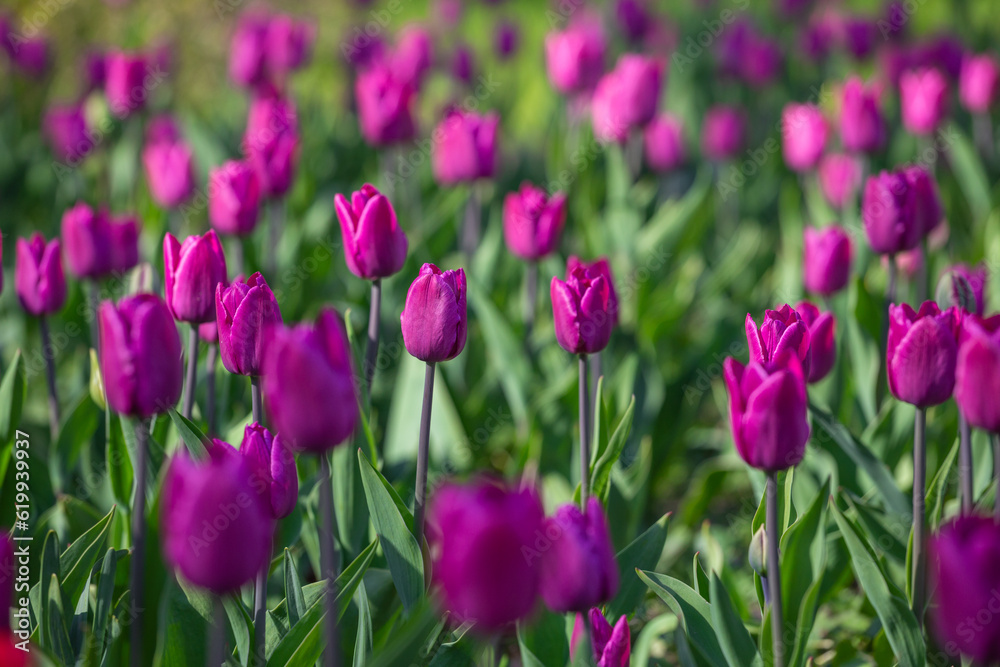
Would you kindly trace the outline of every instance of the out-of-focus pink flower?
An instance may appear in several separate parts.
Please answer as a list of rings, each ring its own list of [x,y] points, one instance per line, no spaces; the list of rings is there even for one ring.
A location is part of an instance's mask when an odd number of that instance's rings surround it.
[[[986,54],[967,56],[962,66],[960,78],[959,93],[962,104],[970,111],[974,113],[986,113],[995,102],[1000,91],[1000,66],[992,55]]]
[[[72,166],[78,165],[90,152],[93,148],[93,141],[88,130],[86,118],[82,107],[75,105],[53,106],[48,108],[43,119],[43,130],[55,157],[59,160]]]
[[[853,156],[843,153],[831,153],[821,159],[818,169],[819,182],[822,193],[829,203],[838,210],[843,209],[855,196],[861,184],[862,171],[860,161]]]
[[[562,32],[552,32],[547,35],[545,41],[546,62],[549,78],[553,86],[562,93],[575,93],[592,88],[600,78],[603,70],[606,45],[603,31],[599,22],[585,18],[574,22]]]
[[[948,99],[948,84],[943,74],[937,69],[927,68],[905,72],[901,77],[900,84],[901,115],[904,127],[911,133],[925,135],[933,133],[937,128],[947,113]]]

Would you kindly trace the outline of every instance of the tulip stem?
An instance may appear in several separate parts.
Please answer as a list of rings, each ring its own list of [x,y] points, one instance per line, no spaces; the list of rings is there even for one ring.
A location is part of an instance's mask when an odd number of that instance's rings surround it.
[[[372,280],[371,289],[371,300],[369,313],[368,334],[365,362],[365,377],[370,403],[373,379],[377,363],[379,341],[381,290],[381,278]]]
[[[198,328],[196,324],[192,324],[189,335],[189,345],[187,365],[187,373],[182,414],[186,418],[191,420],[193,410],[195,395],[195,387],[197,375],[197,361],[199,340],[198,333]]]
[[[414,527],[415,535],[422,549],[423,541],[429,450],[429,436],[433,397],[433,391],[435,371],[435,362],[428,362],[426,367],[417,461],[414,512]]]
[[[996,493],[994,505],[994,518],[996,523],[1000,523],[1000,434],[994,433],[992,436],[994,459],[994,472],[996,488]]]
[[[526,267],[524,285],[524,308],[525,338],[530,348],[530,340],[532,335],[537,307],[538,277],[538,264],[534,261],[529,261]]]
[[[250,661],[251,666],[265,664],[266,644],[266,615],[267,607],[266,600],[267,588],[268,568],[266,564],[258,574],[255,582],[254,597],[254,660]]]
[[[226,642],[225,633],[226,614],[223,601],[221,596],[215,595],[213,601],[213,612],[212,625],[209,632],[206,667],[218,667],[224,664],[225,657],[225,646]]]
[[[960,494],[961,500],[961,514],[967,515],[972,513],[973,505],[973,461],[971,441],[971,428],[964,415],[959,414],[959,430],[960,438],[959,461]]]
[[[42,344],[42,352],[44,357],[48,392],[50,427],[50,431],[53,444],[55,443],[58,434],[60,421],[54,357],[56,352],[52,346],[47,318],[43,316],[39,319]]]
[[[767,552],[767,581],[771,611],[771,625],[772,631],[774,666],[779,667],[784,667],[783,621],[779,556],[780,531],[778,527],[778,494],[777,473],[770,470],[767,474],[765,529]]]
[[[588,388],[588,354],[580,354],[578,363],[579,375],[579,420],[580,442],[580,465],[581,503],[585,508],[589,493],[590,433],[590,421],[589,412],[590,398]]]
[[[926,409],[917,408],[914,426],[914,450],[913,459],[914,463],[913,482],[913,535],[912,558],[912,609],[917,618],[918,625],[923,626],[923,614],[925,603],[925,571],[926,565],[924,556],[926,459],[925,435]]]
[[[135,486],[132,513],[132,527],[133,551],[130,563],[130,581],[131,601],[133,617],[130,628],[130,663],[132,667],[142,667],[143,661],[142,641],[143,635],[144,583],[145,539],[146,522],[145,515],[146,502],[148,430],[143,421],[137,420],[134,425],[136,441],[135,478]]]
[[[90,325],[91,345],[97,355],[98,359],[100,358],[99,324],[97,314],[99,308],[100,296],[100,288],[97,281],[90,281],[89,292]]]
[[[216,343],[212,343],[208,346],[206,358],[206,388],[207,392],[206,409],[206,417],[209,435],[214,435],[217,431],[215,401],[216,369],[218,347]]]
[[[332,491],[332,481],[329,452],[325,452],[320,455],[321,466],[320,481],[320,505],[321,521],[319,529],[321,565],[323,570],[323,577],[327,582],[324,598],[325,615],[324,624],[327,641],[323,662],[324,667],[338,667],[340,660],[337,620],[336,589],[337,565],[337,548],[335,540],[335,520]]]
[[[251,376],[251,387],[252,417],[255,423],[263,425],[262,404],[261,376]]]

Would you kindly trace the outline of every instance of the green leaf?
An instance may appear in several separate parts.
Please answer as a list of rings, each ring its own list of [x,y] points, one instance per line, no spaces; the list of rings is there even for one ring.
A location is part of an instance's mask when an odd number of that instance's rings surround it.
[[[127,427],[125,422],[116,413],[111,413],[109,423],[109,435],[107,443],[106,459],[110,483],[116,500],[125,507],[131,507],[134,481],[134,473],[133,468],[124,437],[123,428]]]
[[[362,581],[354,597],[358,606],[358,629],[356,637],[354,653],[354,667],[365,667],[368,661],[368,656],[372,648],[372,622],[371,611],[366,589]]]
[[[74,541],[64,552],[60,558],[60,571],[62,575],[63,592],[67,599],[76,600],[89,583],[91,573],[101,556],[106,546],[111,524],[116,508],[112,507],[111,511],[88,531]]]
[[[17,350],[11,363],[0,382],[0,444],[5,445],[11,443],[20,420],[25,394],[25,385],[24,362],[21,351]]]
[[[171,579],[166,583],[166,588],[161,597],[161,605],[159,609],[158,638],[154,663],[158,667],[185,667],[205,664],[209,628],[208,621],[212,616],[212,602],[208,595],[185,587]]]
[[[985,221],[991,210],[991,202],[989,180],[983,165],[972,144],[958,126],[952,123],[942,133],[947,136],[948,146],[948,163],[954,171],[957,183],[962,190],[975,218],[974,223],[981,223]]]
[[[187,447],[192,457],[196,460],[201,460],[206,458],[208,449],[212,445],[210,439],[192,422],[183,416],[174,409],[170,409],[169,414],[182,440]]]
[[[49,616],[50,608],[48,602],[51,584],[54,578],[57,579],[59,575],[59,540],[55,531],[49,531],[43,544],[39,584],[31,589],[29,595],[38,620],[36,631],[38,635],[38,642],[41,646],[50,648],[54,647],[54,641],[49,632]]]
[[[424,589],[424,574],[421,550],[412,532],[391,495],[386,489],[387,483],[379,472],[375,470],[359,450],[358,456],[360,464],[363,484],[373,525],[382,545],[393,581],[405,609],[409,612],[423,595]]]
[[[694,651],[711,665],[729,664],[720,645],[713,625],[711,605],[689,586],[669,576],[647,571],[637,571],[639,578],[677,614]]]
[[[633,396],[622,418],[610,439],[607,447],[603,452],[594,467],[591,485],[593,495],[606,501],[609,490],[610,475],[613,467],[620,457],[630,434],[634,416],[635,400]]]
[[[68,634],[60,589],[60,582],[58,576],[53,574],[50,579],[47,600],[46,636],[48,640],[48,646],[56,656],[60,657],[64,663],[71,664],[75,661]]]
[[[377,653],[369,663],[370,667],[396,667],[413,663],[421,664],[418,656],[422,657],[422,652],[438,625],[437,617],[427,599],[423,597],[413,609],[408,617],[398,626],[394,629],[389,640]]]
[[[782,630],[784,638],[789,636],[787,625],[790,621],[795,623],[789,665],[804,665],[807,654],[808,640],[814,624],[817,608],[818,596],[825,568],[826,533],[825,528],[825,510],[829,493],[829,480],[822,487],[807,511],[783,533],[780,543],[781,576],[783,609],[786,628]]]
[[[72,471],[84,447],[95,434],[100,423],[103,412],[94,404],[89,395],[84,394],[73,410],[65,420],[59,431],[56,449],[60,467],[66,471]]]
[[[696,592],[707,601],[710,599],[710,583],[707,575],[700,562],[701,558],[700,552],[696,552],[693,558],[692,571],[693,569],[693,580]]]
[[[957,438],[949,453],[941,463],[927,491],[926,506],[929,510],[928,520],[932,531],[936,531],[941,523],[945,498],[947,493],[949,477],[955,469],[955,463],[960,447],[960,438]]]
[[[284,554],[284,567],[285,599],[287,603],[288,611],[288,619],[289,627],[293,627],[301,618],[305,613],[307,609],[300,581],[295,566],[294,562],[288,549],[286,548]]]
[[[730,667],[763,667],[763,662],[749,633],[733,607],[730,595],[716,574],[712,572],[709,584],[710,596],[710,616],[723,653]]]
[[[112,612],[116,573],[118,561],[116,550],[112,548],[107,550],[103,560],[97,583],[94,614],[94,637],[99,647],[103,649],[105,637],[107,632],[109,619]]]
[[[531,623],[527,625],[519,623],[517,629],[518,644],[523,655],[527,652],[533,659],[537,660],[539,665],[565,665],[569,659],[569,645],[566,626],[566,617],[546,610],[535,615],[532,619]]]
[[[649,569],[656,567],[664,548],[667,536],[667,525],[670,513],[663,516],[617,555],[620,573],[620,586],[618,594],[607,606],[606,614],[610,619],[633,613],[645,594],[646,587],[635,574],[636,570]]]

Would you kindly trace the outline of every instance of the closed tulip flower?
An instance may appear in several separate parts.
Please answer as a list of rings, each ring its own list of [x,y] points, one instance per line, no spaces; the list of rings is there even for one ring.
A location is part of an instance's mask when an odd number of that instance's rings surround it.
[[[251,484],[255,492],[263,495],[271,518],[279,520],[288,516],[294,509],[298,499],[298,476],[293,454],[283,443],[280,434],[274,435],[260,424],[255,422],[246,426],[239,451],[249,465],[251,473]]]
[[[160,298],[149,293],[125,298],[116,306],[110,302],[103,302],[98,312],[101,347],[100,363],[109,407],[122,414],[143,418],[167,411],[176,404],[181,394],[182,380],[181,343],[171,314]]]
[[[431,500],[428,516],[428,538],[435,582],[441,589],[443,607],[463,621],[475,621],[476,628],[485,632],[496,631],[526,616],[534,609],[539,587],[539,568],[537,559],[532,557],[538,541],[544,539],[543,526],[544,512],[537,494],[533,489],[512,490],[487,480],[480,480],[465,486],[448,484],[440,488]]]
[[[645,126],[655,115],[664,81],[664,70],[662,62],[654,58],[633,54],[626,54],[620,57],[613,74],[618,80],[617,89],[620,95],[617,102],[622,110],[624,123],[634,128]]]
[[[961,324],[961,315],[956,307],[943,312],[933,301],[925,301],[916,312],[907,304],[889,306],[889,328],[887,348],[887,373],[890,390],[897,399],[921,408],[925,408],[943,403],[951,397],[955,384],[955,373],[957,353],[957,340]]]
[[[0,43],[7,52],[11,62],[18,71],[28,77],[36,79],[43,77],[49,69],[52,62],[50,45],[45,37],[41,36],[25,37],[26,28],[22,28],[21,34],[16,41],[5,31]]]
[[[581,92],[593,88],[603,73],[606,45],[604,35],[599,22],[582,20],[572,24],[563,31],[550,32],[545,39],[545,51],[548,76],[553,86],[560,92],[566,94]]]
[[[520,44],[520,32],[517,24],[509,21],[504,21],[497,27],[494,42],[494,50],[499,60],[507,60],[514,56]]]
[[[229,161],[211,171],[209,178],[209,216],[212,226],[221,233],[242,236],[250,234],[257,224],[262,188],[259,178],[254,168],[247,161]]]
[[[280,433],[285,444],[296,451],[325,452],[348,439],[358,423],[358,405],[349,345],[344,327],[336,310],[324,309],[318,316],[313,326],[299,325],[293,328],[275,327],[264,354],[263,376],[264,380],[264,401],[275,432]]]
[[[117,218],[113,217],[109,218],[111,243],[111,252],[110,271],[114,274],[121,275],[135,267],[139,261],[139,221],[133,216],[127,215]]]
[[[920,135],[932,134],[947,114],[948,96],[948,83],[944,75],[935,68],[924,68],[904,72],[900,79],[900,98],[902,123],[909,132]]]
[[[105,91],[110,109],[114,115],[124,118],[145,108],[149,91],[146,86],[146,77],[150,67],[144,54],[115,51],[107,54],[105,62],[106,73],[105,82]]]
[[[269,560],[271,539],[274,524],[265,496],[254,492],[251,466],[226,443],[215,440],[208,449],[208,460],[195,462],[183,448],[171,459],[163,483],[161,510],[161,538],[163,554],[166,562],[192,584],[220,595],[233,592],[254,579]]]
[[[558,243],[564,225],[566,213],[566,201],[564,193],[557,193],[549,198],[545,191],[525,181],[518,192],[510,192],[505,196],[503,211],[503,225],[505,238],[508,249],[517,256],[528,261],[536,261],[552,253]]]
[[[680,166],[686,158],[686,152],[683,128],[681,119],[666,112],[655,117],[644,129],[644,151],[646,162],[653,170],[663,172],[672,170]]]
[[[494,111],[483,116],[467,112],[456,111],[450,113],[438,126],[433,134],[436,140],[432,145],[431,154],[432,169],[439,184],[447,186],[463,182],[470,182],[483,178],[491,178],[495,173],[497,158],[497,137],[499,122],[499,117]]]
[[[751,361],[760,364],[779,361],[786,351],[798,359],[804,378],[809,376],[811,358],[809,326],[796,310],[787,304],[776,310],[767,310],[762,324],[759,329],[749,312],[745,319],[745,328]]]
[[[274,73],[286,73],[300,68],[307,64],[311,54],[312,47],[315,37],[315,28],[311,23],[304,21],[299,21],[288,15],[276,15],[268,22],[266,40],[266,59],[268,67]]]
[[[390,59],[392,67],[401,82],[405,83],[414,90],[418,89],[427,73],[433,65],[434,57],[434,46],[432,34],[424,27],[420,25],[410,25],[403,28],[397,38],[395,48]]]
[[[551,547],[542,553],[540,564],[540,593],[547,606],[558,613],[583,612],[607,602],[618,592],[619,572],[605,514],[600,500],[591,496],[583,513],[576,504],[564,505],[557,510],[553,517],[546,519],[543,531],[546,536],[559,535],[551,539]]]
[[[297,115],[293,104],[289,100],[269,95],[263,95],[255,98],[251,105],[243,145],[250,162],[256,172],[262,194],[275,198],[284,195],[291,186],[295,171],[299,142]]]
[[[473,78],[474,72],[474,58],[472,50],[468,45],[463,43],[458,45],[454,50],[451,56],[449,69],[455,80],[466,85],[470,84]]]
[[[978,265],[972,268],[966,264],[958,264],[951,267],[950,271],[964,279],[971,290],[975,307],[969,311],[973,314],[983,316],[985,309],[985,288],[989,277],[986,265]]]
[[[398,224],[396,214],[389,200],[372,185],[366,183],[360,190],[353,193],[350,200],[338,193],[334,201],[344,241],[345,260],[349,269],[357,276],[367,280],[375,280],[393,275],[403,267],[407,256],[408,242],[405,234]]]
[[[906,179],[914,200],[914,210],[916,223],[921,229],[924,235],[928,234],[936,228],[943,218],[943,210],[933,178],[924,167],[914,165],[903,169],[902,173]]]
[[[807,226],[804,231],[803,282],[807,291],[826,296],[832,295],[845,287],[850,278],[853,249],[851,238],[845,230],[838,226],[832,225],[820,230]]]
[[[599,352],[607,346],[618,317],[618,305],[606,261],[601,264],[586,265],[573,257],[567,265],[566,281],[553,277],[550,287],[556,338],[562,348],[574,354],[591,354]]]
[[[181,141],[182,137],[181,132],[174,118],[168,114],[159,114],[151,119],[146,127],[145,134],[145,144],[150,145],[160,143],[175,143]]]
[[[590,646],[583,648],[592,650],[596,667],[628,667],[630,663],[630,633],[627,616],[622,615],[612,627],[598,608],[592,608],[586,616],[582,614],[577,614],[572,635],[570,648],[571,660],[574,659],[576,651],[580,649],[578,642],[584,631],[584,623],[590,623]]]
[[[373,146],[380,147],[413,140],[416,127],[412,108],[416,90],[411,85],[397,75],[395,68],[383,63],[377,63],[358,74],[355,84],[355,94],[359,121],[362,133],[366,141]]]
[[[885,143],[887,135],[886,123],[879,107],[877,92],[866,87],[858,77],[851,77],[844,85],[841,103],[840,129],[841,139],[845,149],[852,152],[872,153],[881,149]]]
[[[995,316],[987,319],[972,316],[964,318],[955,368],[955,398],[961,412],[972,426],[994,433],[1000,433],[1000,406],[996,399],[1000,391],[1000,317]]]
[[[742,114],[735,108],[724,106],[716,106],[706,111],[702,133],[702,150],[709,159],[720,162],[735,158],[743,148],[745,139],[745,122]]]
[[[229,56],[229,76],[237,84],[246,87],[254,87],[263,83],[267,77],[266,61],[269,18],[265,13],[258,11],[249,11],[241,15],[232,39]]]
[[[226,261],[222,247],[213,229],[202,236],[188,236],[182,245],[172,234],[167,233],[164,242],[165,292],[167,303],[176,320],[196,324],[204,323],[216,317],[215,302],[216,286],[227,281]]]
[[[841,153],[833,153],[825,156],[821,159],[818,169],[819,184],[822,192],[827,201],[836,209],[841,210],[852,201],[861,183],[862,174],[861,165],[857,159],[849,155]]]
[[[66,300],[66,283],[62,265],[59,239],[53,239],[47,243],[41,234],[37,232],[28,240],[18,238],[16,246],[15,288],[20,302],[25,311],[34,316],[41,316],[54,313],[61,309]]]
[[[94,211],[85,202],[80,202],[63,214],[61,225],[61,236],[64,253],[69,271],[78,278],[96,279],[105,276],[111,269],[111,232],[108,218],[105,213]]]
[[[796,171],[806,171],[815,167],[822,155],[826,144],[827,134],[827,124],[822,112],[817,106],[808,104],[787,104],[782,113],[782,148],[785,161],[789,168]]]
[[[220,283],[216,286],[215,304],[216,322],[219,334],[220,354],[224,366],[231,373],[247,376],[260,376],[264,353],[268,341],[267,336],[271,326],[282,324],[282,318],[275,296],[259,272],[254,274],[245,281],[238,280],[227,287]]]
[[[836,318],[832,312],[821,312],[817,306],[807,301],[803,301],[795,306],[795,310],[809,329],[810,349],[810,360],[808,374],[805,381],[810,384],[818,382],[827,376],[834,366],[836,359]]]
[[[404,345],[410,354],[421,361],[432,363],[450,360],[462,352],[466,343],[467,329],[467,296],[466,277],[463,269],[443,271],[433,264],[427,263],[422,268],[408,290],[404,309],[400,317]]]
[[[175,208],[188,199],[194,192],[193,154],[190,148],[181,141],[158,141],[153,143],[148,143],[143,150],[142,159],[151,196],[158,205],[169,209]]]
[[[992,55],[985,54],[968,56],[963,60],[959,83],[959,96],[962,103],[971,113],[987,113],[995,102],[1000,91],[1000,66]]]
[[[621,95],[619,79],[612,71],[600,79],[591,98],[591,117],[594,136],[597,141],[603,144],[610,144],[614,143],[623,144],[627,141],[630,128],[624,108],[620,105]]]
[[[1000,660],[1000,614],[995,613],[997,593],[1000,588],[1000,570],[996,565],[1000,558],[1000,527],[992,519],[978,516],[962,516],[945,525],[929,544],[929,572],[934,585],[934,603],[931,607],[933,627],[940,642],[951,652],[960,652],[976,663],[986,665]]]
[[[792,350],[788,349],[780,353],[775,360],[762,364],[752,359],[749,365],[745,366],[731,356],[724,361],[724,377],[729,395],[731,428],[736,449],[745,462],[752,467],[771,472],[787,469],[801,462],[809,436],[808,410],[805,380],[799,361]]]
[[[93,147],[93,142],[89,133],[86,118],[82,107],[74,105],[68,106],[53,106],[46,110],[43,122],[43,130],[52,152],[57,159],[72,166],[76,165],[89,154]]]
[[[918,247],[924,231],[917,219],[916,203],[912,188],[905,174],[883,172],[869,178],[865,187],[862,203],[862,216],[866,236],[872,249],[879,254],[893,254]]]

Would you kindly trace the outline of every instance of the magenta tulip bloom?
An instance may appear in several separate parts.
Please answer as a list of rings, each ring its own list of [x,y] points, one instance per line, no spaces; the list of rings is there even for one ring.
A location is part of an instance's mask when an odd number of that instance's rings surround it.
[[[987,266],[983,265],[978,265],[975,267],[971,267],[966,264],[963,263],[951,266],[950,271],[962,277],[968,284],[972,291],[975,303],[975,308],[972,314],[983,316],[985,309],[985,288],[989,278]]]
[[[300,68],[307,64],[311,54],[312,47],[315,37],[315,29],[312,23],[305,21],[297,21],[291,16],[279,14],[270,19],[267,27],[266,42],[266,62],[271,72],[283,74]]]
[[[27,37],[22,34],[15,39],[5,31],[0,42],[8,54],[12,63],[20,73],[35,79],[41,78],[47,71],[52,61],[49,44],[45,37],[39,36]]]
[[[607,522],[600,499],[592,497],[588,500],[585,514],[573,503],[559,508],[551,518],[546,519],[543,532],[552,545],[541,553],[540,566],[540,593],[548,608],[558,613],[581,612],[609,601],[617,592],[619,584],[619,572]]]
[[[545,39],[545,50],[547,69],[550,81],[559,92],[566,94],[581,92],[593,88],[603,73],[606,45],[604,35],[599,22],[582,20],[572,24],[563,31],[549,33]]]
[[[142,294],[125,298],[116,306],[109,301],[102,304],[98,312],[100,332],[100,363],[109,406],[118,413],[143,418],[167,411],[176,404],[181,395],[182,381],[181,341],[171,314],[167,307],[159,297],[151,294]]]
[[[313,326],[299,325],[293,328],[277,327],[269,335],[269,342],[264,352],[263,376],[265,405],[273,423],[273,428],[294,451],[325,452],[346,441],[358,423],[358,402],[350,350],[343,324],[338,313],[330,308],[320,312]]]
[[[337,194],[334,201],[344,241],[345,260],[352,273],[366,280],[373,280],[390,276],[398,272],[405,263],[408,247],[407,237],[398,224],[396,214],[389,200],[372,185],[366,183],[360,190],[353,193],[350,202],[342,194]]]
[[[830,226],[820,230],[807,226],[804,231],[803,283],[807,291],[825,296],[829,296],[843,289],[849,281],[853,254],[853,247],[850,236],[842,227]]]
[[[105,62],[106,71],[105,92],[110,109],[114,115],[124,118],[135,112],[144,109],[153,84],[152,80],[146,81],[150,69],[145,54],[113,51],[107,54]]]
[[[630,633],[627,616],[623,615],[619,618],[613,628],[598,608],[592,608],[585,618],[584,614],[577,614],[572,635],[570,649],[571,661],[575,656],[575,652],[579,649],[578,642],[584,631],[584,623],[590,623],[590,648],[593,652],[596,667],[629,667],[630,661]]]
[[[822,112],[817,106],[808,104],[793,104],[786,105],[782,113],[782,148],[785,161],[789,168],[795,171],[808,171],[816,166],[823,153],[827,138],[827,124]]]
[[[653,18],[641,0],[618,0],[615,4],[615,17],[619,27],[628,41],[633,42],[640,41],[650,28],[653,22]]]
[[[957,352],[957,341],[961,324],[961,312],[953,306],[943,313],[933,301],[925,301],[916,312],[907,304],[889,306],[889,328],[887,348],[887,371],[889,387],[894,396],[901,401],[923,408],[941,404],[950,398],[954,389]]]
[[[915,224],[921,228],[923,236],[928,234],[936,228],[943,218],[943,210],[933,178],[923,166],[913,165],[903,169],[902,173],[906,179],[914,200]]]
[[[882,172],[877,175],[869,177],[865,187],[862,203],[862,216],[866,236],[872,249],[879,254],[894,254],[917,247],[925,231],[917,220],[916,199],[906,176],[898,173]]]
[[[538,561],[531,557],[537,540],[544,539],[543,527],[544,511],[535,489],[509,490],[482,478],[465,486],[446,484],[432,496],[428,513],[427,536],[433,560],[433,576],[441,591],[443,607],[463,621],[475,621],[477,629],[486,632],[497,631],[529,614],[534,608],[538,593],[539,579]]]
[[[776,310],[766,310],[762,325],[758,328],[749,312],[745,319],[745,328],[751,363],[755,362],[759,364],[774,363],[783,358],[786,351],[797,359],[804,378],[809,376],[811,362],[809,326],[796,310],[787,304]]]
[[[948,98],[948,83],[944,75],[934,67],[905,71],[900,78],[900,100],[902,121],[905,128],[913,134],[924,135],[933,133],[947,114]]]
[[[355,95],[360,126],[365,140],[373,146],[380,147],[413,140],[416,128],[412,107],[416,92],[410,83],[398,76],[394,66],[381,63],[377,63],[358,74],[355,84]]]
[[[567,265],[567,276],[565,281],[553,277],[550,287],[556,338],[562,348],[574,354],[591,354],[599,352],[606,347],[618,318],[618,305],[607,261],[602,259],[588,266],[572,256]]]
[[[261,374],[264,352],[268,341],[267,337],[271,326],[282,324],[282,318],[275,296],[259,272],[244,281],[238,280],[227,287],[221,282],[216,287],[215,301],[220,355],[224,366],[231,373],[247,376],[257,376]]]
[[[288,516],[295,508],[298,498],[298,476],[293,454],[283,443],[280,434],[273,435],[259,423],[246,425],[242,442],[239,449],[240,453],[249,465],[251,473],[251,485],[255,493],[263,495],[271,518],[279,520]]]
[[[959,96],[963,105],[972,113],[987,113],[995,102],[1000,91],[1000,67],[994,57],[988,54],[969,55],[963,60],[959,82]]]
[[[976,316],[964,317],[955,369],[955,398],[961,412],[972,426],[994,433],[1000,433],[1000,406],[996,399],[1000,391],[1000,317],[996,316],[986,319]]]
[[[741,70],[742,77],[748,84],[756,88],[763,88],[773,82],[779,75],[783,59],[782,51],[778,43],[765,37],[752,34],[745,47],[745,54]]]
[[[474,59],[472,49],[466,44],[459,44],[454,50],[452,54],[449,68],[452,75],[455,80],[466,85],[470,84],[474,75]]]
[[[396,40],[396,46],[390,57],[391,67],[398,80],[414,90],[418,90],[427,73],[433,65],[434,57],[434,47],[432,35],[426,28],[420,25],[408,25],[402,29]]]
[[[237,84],[246,87],[254,87],[263,83],[267,77],[266,60],[269,18],[265,13],[258,11],[249,11],[241,15],[231,42],[229,58],[229,76]]]
[[[143,151],[142,159],[151,194],[155,202],[165,208],[171,209],[178,206],[189,198],[194,192],[193,156],[189,147],[181,142],[170,143],[161,141],[146,145]]]
[[[213,227],[221,233],[242,236],[250,234],[257,224],[262,188],[257,172],[249,162],[231,160],[210,172],[208,192],[210,221]]]
[[[728,357],[724,363],[724,377],[730,400],[730,418],[734,442],[738,453],[749,466],[767,471],[782,471],[799,463],[803,457],[810,432],[805,378],[794,350],[788,349],[780,353],[776,359],[762,364],[754,360],[746,367],[734,358]]]
[[[597,141],[603,144],[623,144],[627,141],[630,128],[624,109],[620,104],[621,95],[619,79],[612,71],[600,79],[591,98],[591,117],[594,136]]]
[[[46,242],[41,234],[37,232],[29,240],[18,238],[16,246],[15,288],[22,308],[31,315],[40,316],[51,314],[59,311],[65,303],[66,295],[66,283],[63,271],[59,238]]]
[[[879,106],[877,93],[873,90],[865,87],[864,83],[857,77],[850,77],[844,85],[841,103],[840,132],[844,148],[851,152],[871,153],[880,150],[885,143],[887,135],[886,124]]]
[[[165,289],[166,301],[176,320],[197,324],[213,320],[216,314],[215,305],[216,286],[227,281],[226,261],[222,247],[214,229],[202,236],[189,236],[182,244],[168,231],[164,240]]]
[[[47,109],[43,121],[43,130],[52,152],[57,159],[74,167],[87,156],[93,148],[93,141],[88,130],[86,118],[82,106],[70,105],[68,106],[53,106]]]
[[[251,105],[243,143],[243,147],[256,174],[262,193],[270,197],[279,197],[285,194],[291,186],[295,171],[299,142],[297,115],[293,104],[287,99],[267,95],[256,97]]]
[[[933,582],[934,602],[931,606],[934,630],[942,646],[951,653],[962,653],[977,664],[988,665],[1000,660],[1000,615],[991,610],[998,608],[997,593],[1000,588],[1000,570],[996,565],[1000,560],[1000,527],[990,518],[964,515],[944,526],[929,542],[929,573]]]
[[[404,345],[410,354],[421,361],[432,363],[450,360],[462,352],[466,343],[467,331],[467,297],[466,276],[463,269],[442,271],[435,265],[427,263],[422,268],[408,290],[404,309],[400,317]]]
[[[520,44],[520,32],[517,24],[509,21],[503,21],[496,29],[494,41],[494,50],[499,60],[503,61],[509,59],[514,56]]]
[[[139,224],[137,219],[129,214],[118,218],[109,217],[111,249],[110,273],[121,275],[135,267],[139,262]]]
[[[817,306],[807,301],[803,301],[795,306],[795,310],[809,329],[810,350],[809,354],[810,358],[808,374],[806,378],[807,383],[812,384],[818,382],[827,376],[834,366],[836,359],[836,318],[832,312],[821,312]]]
[[[215,440],[208,449],[208,461],[193,461],[184,448],[172,457],[164,479],[161,508],[161,542],[165,561],[191,583],[220,595],[237,591],[241,586],[252,581],[269,561],[274,523],[265,496],[254,491],[251,466],[226,443]]]
[[[161,114],[152,118],[146,127],[145,134],[145,143],[147,146],[159,143],[176,143],[182,141],[182,136],[179,128],[174,118],[168,114]]]
[[[111,271],[111,232],[108,218],[105,213],[93,211],[85,202],[80,202],[63,214],[61,225],[61,235],[63,250],[69,271],[77,278],[98,279]]]
[[[663,63],[654,58],[633,54],[624,54],[619,59],[613,73],[618,82],[616,88],[620,96],[617,101],[622,113],[622,119],[631,129],[644,126],[651,121],[656,112],[665,77]]]
[[[819,183],[822,192],[827,201],[836,209],[841,210],[852,201],[861,184],[862,171],[860,162],[852,156],[844,153],[833,153],[824,156],[819,163],[818,172]]]
[[[552,253],[557,245],[564,225],[566,214],[566,201],[564,193],[557,193],[549,198],[545,191],[525,181],[518,192],[508,193],[504,199],[503,214],[504,237],[508,248],[514,255],[529,261],[536,261]]]
[[[438,183],[446,186],[464,182],[470,182],[484,178],[492,178],[496,170],[497,156],[497,138],[500,116],[493,111],[483,116],[468,112],[453,111],[435,128],[431,150],[432,169]]]
[[[714,161],[720,162],[732,159],[737,156],[744,146],[745,124],[744,118],[741,112],[734,108],[725,106],[717,106],[709,109],[705,114],[702,132],[702,149],[706,157]]]
[[[663,172],[672,170],[680,166],[686,158],[686,152],[682,122],[680,118],[667,113],[662,113],[655,117],[644,129],[644,152],[646,161],[650,168],[656,171]]]

